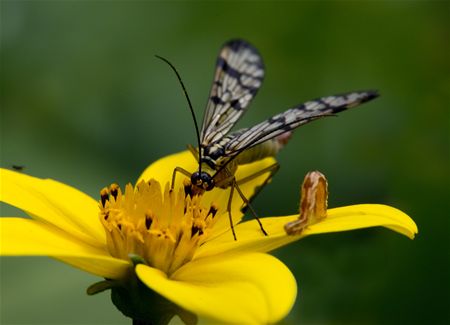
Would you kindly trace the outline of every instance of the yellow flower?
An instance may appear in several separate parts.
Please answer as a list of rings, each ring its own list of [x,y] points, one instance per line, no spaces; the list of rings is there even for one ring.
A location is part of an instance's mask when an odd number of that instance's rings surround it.
[[[146,169],[134,187],[128,184],[123,191],[115,185],[103,190],[99,202],[70,186],[48,179],[40,179],[3,169],[0,175],[1,185],[0,200],[25,211],[32,218],[0,217],[1,238],[0,255],[49,256],[88,272],[119,283],[135,274],[145,286],[185,310],[213,322],[248,324],[264,324],[277,322],[287,315],[295,301],[297,290],[295,279],[286,266],[267,252],[309,235],[378,226],[383,226],[412,238],[417,232],[417,226],[406,214],[390,206],[368,204],[329,209],[325,218],[305,228],[300,235],[288,236],[283,228],[286,224],[297,219],[299,215],[261,218],[268,236],[264,236],[255,220],[242,222],[241,203],[237,198],[233,200],[232,212],[238,241],[234,240],[230,230],[226,208],[228,190],[216,189],[200,197],[185,197],[181,176],[172,192],[168,187],[173,170],[177,165],[191,171],[196,169],[196,161],[188,151],[162,158]],[[240,167],[237,172],[237,179],[244,177],[273,163],[274,159],[267,159]],[[243,193],[249,198],[264,180],[264,175],[241,186]]]

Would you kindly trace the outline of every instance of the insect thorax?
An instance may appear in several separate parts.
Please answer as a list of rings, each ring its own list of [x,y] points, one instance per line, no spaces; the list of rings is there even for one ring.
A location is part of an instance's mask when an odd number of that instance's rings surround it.
[[[220,165],[220,159],[224,157],[225,151],[223,146],[222,143],[218,142],[202,148],[202,158],[210,167],[214,169],[219,163]]]

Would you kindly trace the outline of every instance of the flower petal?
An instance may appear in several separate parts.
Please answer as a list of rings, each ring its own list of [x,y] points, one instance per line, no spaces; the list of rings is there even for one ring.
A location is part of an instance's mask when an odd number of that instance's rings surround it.
[[[289,236],[285,233],[284,226],[285,224],[298,218],[298,216],[270,217],[261,219],[265,229],[269,235],[267,236],[262,235],[259,226],[255,220],[242,223],[236,226],[237,241],[233,240],[229,233],[225,233],[199,247],[194,258],[199,258],[218,254],[229,251],[235,251],[239,252],[252,251],[267,252],[307,236],[324,233],[345,231],[371,227],[382,226],[402,234],[412,239],[418,231],[417,227],[413,220],[407,215],[401,211],[390,206],[373,204],[363,204],[331,209],[327,211],[327,217],[318,223],[308,226],[299,236]]]
[[[290,310],[296,298],[297,288],[294,277],[285,265],[271,255],[257,253],[249,253],[245,254],[230,254],[191,261],[177,271],[169,278],[161,271],[141,264],[136,267],[136,272],[138,276],[148,287],[182,307],[202,317],[210,319],[216,323],[253,324],[261,324],[274,323],[285,317]]]
[[[126,278],[132,270],[133,266],[128,262],[124,260],[115,258],[110,256],[92,255],[93,256],[88,255],[84,256],[51,256],[54,258],[62,262],[84,271],[107,279],[111,279],[118,280]]]
[[[172,176],[175,168],[180,167],[192,173],[198,169],[198,164],[195,158],[191,152],[187,150],[176,154],[170,155],[158,160],[149,166],[138,179],[138,183],[142,180],[156,179],[163,185],[172,182]],[[202,199],[203,204],[206,206],[215,203],[219,208],[217,221],[214,227],[214,233],[221,233],[230,228],[227,210],[227,206],[231,188],[223,189],[215,187],[211,192],[206,192]],[[238,181],[259,171],[272,165],[276,162],[274,158],[266,158],[250,164],[239,166],[235,176]],[[246,198],[250,199],[253,195],[258,187],[262,185],[269,174],[267,172],[246,183],[239,186]],[[237,224],[242,218],[243,214],[240,210],[244,203],[235,190],[233,197],[231,210],[233,219],[233,224]],[[182,186],[183,182],[186,178],[184,175],[176,174],[176,186]]]
[[[160,182],[163,186],[167,183],[171,183],[172,179],[173,172],[176,167],[180,167],[192,172],[198,168],[198,164],[190,151],[186,150],[179,153],[169,155],[155,161],[150,166],[146,168],[139,178],[137,182],[138,183],[143,180],[147,181],[150,179],[155,179]],[[177,184],[182,184],[181,178],[184,176],[180,175],[177,175]]]
[[[38,221],[21,218],[10,218],[2,217],[0,220],[0,255],[15,256],[19,255],[24,256],[49,256],[54,257],[74,266],[90,273],[104,277],[117,279],[122,277],[131,265],[125,261],[111,257],[106,250],[91,246],[53,226]]]
[[[41,179],[4,169],[0,169],[0,179],[2,184],[0,192],[0,200],[18,208],[26,212],[35,219],[43,220],[93,245],[101,247],[106,240],[104,231],[98,219],[98,214],[99,210],[97,202],[87,195],[76,189],[62,183],[49,179]]]

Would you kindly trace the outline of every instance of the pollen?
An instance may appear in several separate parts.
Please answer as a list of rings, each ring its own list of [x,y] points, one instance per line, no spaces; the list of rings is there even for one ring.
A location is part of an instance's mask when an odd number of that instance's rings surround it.
[[[159,269],[169,275],[193,258],[196,248],[203,244],[207,239],[215,222],[214,218],[218,208],[213,205],[205,207],[201,205],[201,195],[191,195],[182,187],[178,191],[169,189],[168,183],[162,191],[160,183],[153,179],[147,182],[141,181],[135,188],[130,184],[126,185],[123,193],[117,183],[101,190],[99,203],[100,209],[99,218],[105,229],[109,253],[115,257],[126,260],[130,260],[130,256],[136,255],[142,258],[148,265]]]

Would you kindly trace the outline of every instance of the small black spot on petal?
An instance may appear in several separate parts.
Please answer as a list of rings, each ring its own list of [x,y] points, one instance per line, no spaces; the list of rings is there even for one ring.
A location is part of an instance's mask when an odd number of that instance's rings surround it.
[[[192,225],[191,234],[191,238],[195,236],[198,232],[199,235],[201,235],[203,234],[203,230],[200,228],[194,225],[193,227]]]
[[[101,203],[104,208],[107,200],[108,202],[109,196],[109,194],[107,188],[103,188],[100,192],[101,202]]]
[[[184,186],[185,197],[189,196],[191,197],[193,196],[192,189],[192,185],[190,184],[188,184]],[[185,211],[186,213],[186,210]]]
[[[113,199],[117,199],[119,186],[116,184],[112,184],[110,187],[110,194],[115,198]]]
[[[149,230],[151,226],[153,221],[151,217],[150,216],[146,216],[145,219],[145,225],[147,230]]]
[[[214,218],[218,210],[215,206],[211,206],[207,215],[207,216],[210,215],[211,215],[212,218]]]

